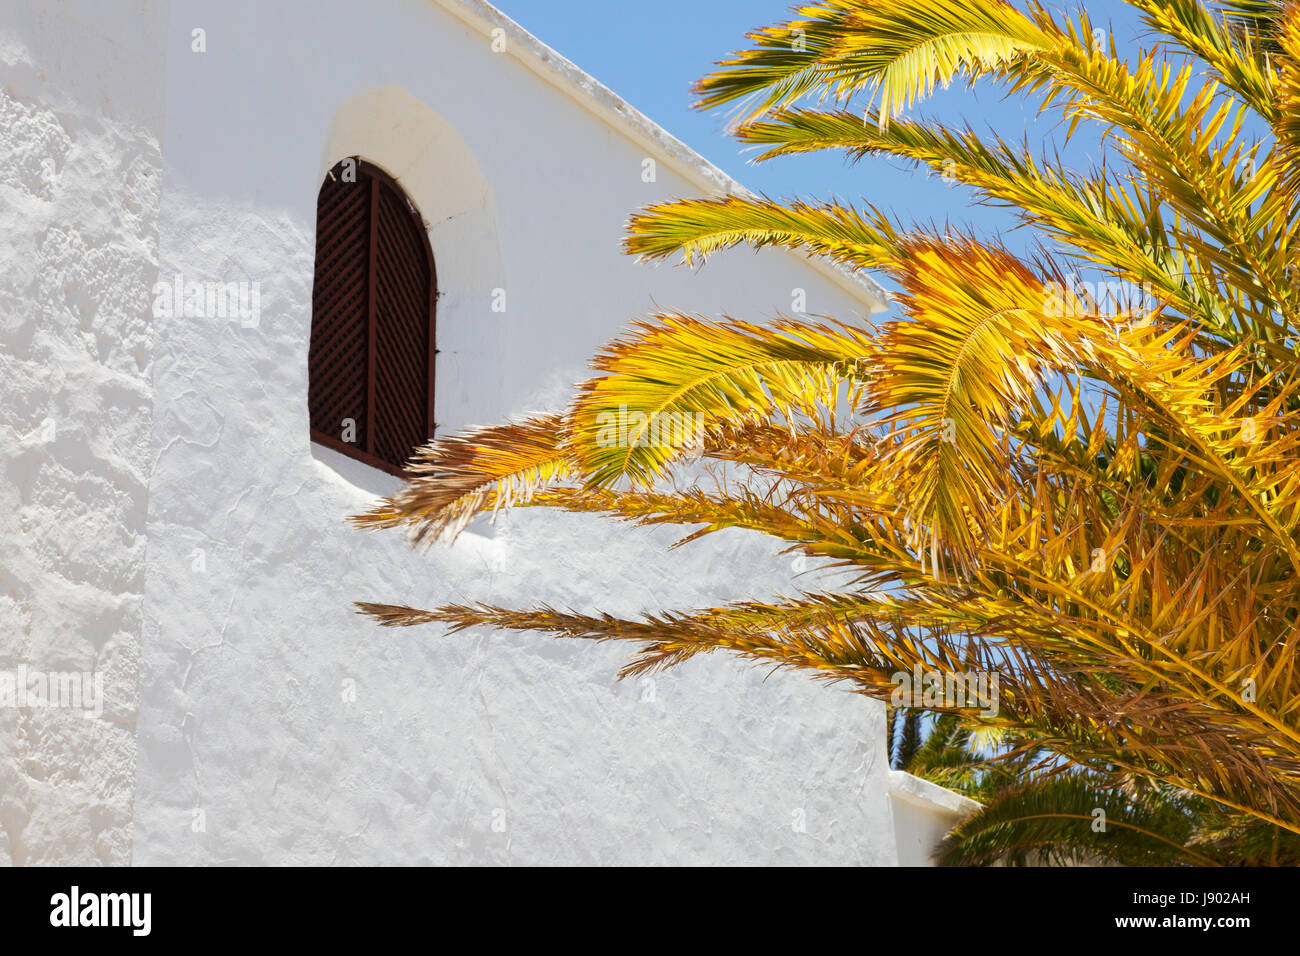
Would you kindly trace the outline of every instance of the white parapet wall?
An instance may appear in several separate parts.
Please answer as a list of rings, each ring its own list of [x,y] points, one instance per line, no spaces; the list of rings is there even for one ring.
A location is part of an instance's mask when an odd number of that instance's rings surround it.
[[[891,770],[889,776],[889,794],[899,866],[935,866],[933,853],[937,845],[954,826],[981,806],[978,802],[904,771]]]

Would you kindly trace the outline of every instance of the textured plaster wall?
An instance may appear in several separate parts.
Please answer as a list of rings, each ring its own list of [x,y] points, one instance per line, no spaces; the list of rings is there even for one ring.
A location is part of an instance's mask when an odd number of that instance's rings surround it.
[[[896,863],[897,857],[880,707],[791,674],[767,675],[726,658],[700,659],[650,681],[615,682],[628,649],[489,632],[446,637],[435,629],[381,630],[351,613],[356,598],[423,604],[472,599],[630,613],[787,593],[817,584],[760,537],[726,533],[668,556],[673,533],[529,511],[467,533],[455,547],[416,555],[396,536],[361,535],[343,522],[395,481],[308,443],[305,397],[316,190],[324,168],[355,151],[396,173],[428,219],[440,278],[438,414],[445,431],[562,405],[590,355],[635,317],[659,307],[760,319],[790,308],[794,288],[805,289],[808,309],[851,319],[869,304],[796,257],[778,252],[722,255],[701,272],[640,266],[617,251],[631,209],[701,188],[673,172],[669,152],[631,139],[432,0],[384,0],[323,10],[308,0],[21,2],[0,16],[0,518],[0,666],[102,672],[107,701],[100,721],[65,711],[0,709],[0,863]],[[151,317],[151,286],[160,277],[259,284],[261,320]],[[507,312],[490,311],[494,289],[506,290]],[[193,30],[203,29],[207,52],[192,52]],[[642,181],[647,157],[658,162],[656,181]]]
[[[101,719],[86,720],[78,710],[0,707],[0,864],[129,863],[138,670],[150,448],[152,330],[144,309],[156,270],[162,115],[161,78],[165,7],[154,3],[10,2],[0,20],[0,480],[0,671],[93,672],[102,675],[105,704]]]
[[[445,637],[436,629],[381,630],[351,613],[356,598],[425,604],[472,598],[630,613],[792,591],[802,583],[768,540],[735,533],[667,556],[671,532],[631,530],[596,520],[520,511],[496,529],[477,528],[453,547],[415,555],[398,536],[362,535],[343,523],[391,481],[309,444],[305,401],[315,201],[321,171],[343,151],[373,155],[416,136],[428,149],[386,155],[428,217],[440,274],[438,416],[447,430],[561,405],[594,349],[655,305],[760,318],[790,307],[793,288],[807,289],[808,309],[852,318],[868,308],[798,259],[782,253],[722,257],[703,272],[638,266],[616,248],[627,213],[649,201],[698,191],[661,164],[654,184],[641,181],[645,151],[429,0],[340,5],[327,17],[305,0],[265,4],[236,0],[220,5],[174,2],[168,41],[167,143],[161,234],[162,276],[261,283],[261,323],[195,318],[158,321],[147,590],[134,859],[140,863],[254,863],[895,862],[879,707],[791,674],[766,675],[725,658],[701,659],[650,682],[615,682],[626,649],[484,633]],[[487,189],[458,211],[436,173],[468,157]],[[207,53],[189,52],[193,28],[206,29]],[[490,311],[493,288],[507,290],[507,312]]]

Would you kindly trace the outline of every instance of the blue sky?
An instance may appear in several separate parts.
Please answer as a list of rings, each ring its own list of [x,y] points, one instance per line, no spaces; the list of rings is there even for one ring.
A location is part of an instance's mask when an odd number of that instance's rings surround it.
[[[747,186],[777,198],[827,198],[874,203],[903,222],[940,223],[973,227],[979,234],[1006,233],[1015,222],[1006,211],[974,205],[965,187],[946,187],[941,179],[890,158],[868,159],[850,166],[840,154],[811,154],[752,164],[742,146],[725,135],[726,111],[702,112],[692,109],[691,83],[711,70],[714,62],[745,46],[745,31],[789,19],[789,0],[658,0],[654,3],[602,0],[493,0],[502,11]],[[936,118],[951,124],[968,123],[981,132],[990,128],[1012,143],[1028,136],[1030,145],[1050,153],[1065,140],[1058,118],[1036,119],[1036,102],[1022,97],[1005,98],[1001,90],[991,85],[972,90],[955,84],[914,109],[912,116]],[[1110,1],[1085,4],[1096,27],[1113,31],[1121,50],[1134,51],[1145,31],[1135,12],[1125,4]],[[1085,169],[1098,159],[1097,135],[1081,129],[1063,154],[1069,165]],[[1032,237],[1025,229],[1006,237],[1011,248],[1024,252]],[[1055,10],[1077,9],[1077,5],[1048,4]]]

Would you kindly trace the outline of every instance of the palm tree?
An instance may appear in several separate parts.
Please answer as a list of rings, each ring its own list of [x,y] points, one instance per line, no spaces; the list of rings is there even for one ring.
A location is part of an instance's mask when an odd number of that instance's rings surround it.
[[[418,452],[405,488],[356,521],[366,528],[407,528],[418,541],[453,536],[480,511],[522,504],[600,513],[642,524],[690,525],[690,540],[725,527],[749,528],[858,571],[853,587],[630,619],[475,604],[422,610],[367,602],[359,607],[385,625],[485,625],[638,645],[625,675],[657,670],[718,649],[844,684],[868,697],[889,700],[898,671],[998,674],[996,714],[949,701],[927,708],[1004,737],[1007,754],[1035,753],[1043,787],[1004,791],[963,830],[970,861],[998,842],[995,808],[1014,815],[1015,800],[1052,800],[1167,821],[1198,811],[1220,840],[1269,849],[1300,835],[1300,680],[1295,629],[1300,610],[1300,385],[1293,339],[1300,292],[1300,4],[1259,1],[1130,0],[1163,43],[1129,63],[1099,42],[1088,19],[986,0],[823,0],[786,23],[749,33],[751,45],[697,85],[703,108],[738,105],[736,137],[770,157],[821,149],[901,157],[966,184],[987,201],[1011,206],[1046,246],[1029,262],[993,239],[898,223],[879,209],[738,195],[658,204],[632,217],[626,249],[646,259],[696,260],[734,245],[783,246],[885,274],[897,285],[896,316],[876,326],[784,318],[769,325],[672,313],[641,321],[603,351],[567,411],[439,439]],[[983,77],[1109,142],[1111,157],[1103,168],[1076,172],[996,137],[899,116],[938,83]],[[1066,274],[1088,268],[1116,288],[1149,291],[1154,307],[1075,294]],[[1040,849],[1091,840],[1090,814],[1073,814]],[[654,424],[700,417],[702,432],[643,440]],[[694,457],[706,479],[682,489],[663,480]],[[612,439],[609,414],[621,408],[645,424]],[[1175,827],[1174,843],[1186,847],[1209,831]],[[745,482],[713,483],[741,468]]]

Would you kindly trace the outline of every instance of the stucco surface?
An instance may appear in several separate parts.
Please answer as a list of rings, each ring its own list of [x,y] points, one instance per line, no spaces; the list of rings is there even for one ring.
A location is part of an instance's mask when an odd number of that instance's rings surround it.
[[[160,173],[162,16],[154,4],[6,4],[0,23],[0,370],[0,551],[0,668],[102,674],[105,712],[87,721],[77,709],[0,707],[0,863],[129,863],[150,444],[150,371],[152,331],[143,309],[156,267]]]
[[[541,77],[472,22],[429,0],[341,4],[327,17],[306,0],[36,5],[0,28],[0,217],[7,236],[0,293],[7,441],[0,449],[4,588],[0,588],[0,665],[96,667],[109,676],[105,719],[0,711],[0,860],[15,863],[896,863],[881,706],[798,677],[707,656],[647,681],[614,680],[630,649],[524,635],[380,629],[352,612],[357,599],[426,605],[471,599],[629,614],[790,593],[819,584],[762,537],[729,532],[669,554],[672,531],[634,529],[593,518],[518,511],[493,528],[479,522],[454,546],[415,554],[399,536],[362,534],[344,522],[395,481],[308,442],[306,388],[316,195],[322,170],[354,151],[389,168],[426,216],[439,272],[437,413],[443,432],[562,406],[593,353],[634,319],[659,307],[761,320],[791,309],[800,289],[808,311],[853,320],[871,310],[870,296],[782,251],[722,255],[702,271],[638,265],[617,248],[627,214],[645,204],[701,189],[673,149],[622,130],[579,96]],[[256,282],[259,320],[150,315],[152,282]]]
[[[432,604],[462,598],[628,613],[794,591],[801,583],[770,541],[738,533],[667,555],[671,531],[637,531],[590,519],[519,511],[502,528],[473,530],[453,548],[413,554],[399,537],[366,535],[343,524],[387,482],[308,444],[305,395],[315,197],[321,170],[350,150],[381,160],[392,130],[429,145],[420,161],[461,184],[466,152],[489,191],[464,209],[408,156],[389,163],[429,220],[440,276],[438,418],[446,430],[561,405],[593,352],[635,317],[659,306],[762,318],[790,308],[794,288],[805,288],[810,308],[851,318],[868,310],[794,257],[779,253],[725,257],[702,272],[637,265],[618,251],[622,222],[640,204],[695,190],[660,163],[654,182],[642,181],[646,151],[433,3],[387,3],[322,19],[305,4],[173,5],[170,50],[186,51],[192,24],[207,29],[207,53],[170,58],[161,274],[261,284],[262,318],[255,329],[233,321],[178,319],[158,324],[150,549],[135,844],[137,862],[894,862],[877,706],[790,674],[767,675],[724,658],[703,659],[644,684],[614,681],[627,650],[523,635],[443,635],[436,629],[380,630],[351,612],[354,599]],[[433,117],[373,96],[396,85]],[[506,312],[490,310],[495,288],[506,290]]]

